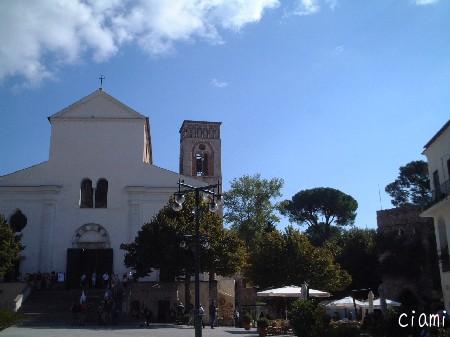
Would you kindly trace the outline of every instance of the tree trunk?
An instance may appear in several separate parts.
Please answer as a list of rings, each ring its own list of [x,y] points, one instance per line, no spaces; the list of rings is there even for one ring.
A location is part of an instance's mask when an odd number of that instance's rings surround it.
[[[209,283],[208,281],[209,289],[209,304],[211,304],[211,301],[214,300],[217,306],[217,293],[214,288],[215,279],[214,275],[215,276],[214,270],[210,270],[212,271],[209,271]]]

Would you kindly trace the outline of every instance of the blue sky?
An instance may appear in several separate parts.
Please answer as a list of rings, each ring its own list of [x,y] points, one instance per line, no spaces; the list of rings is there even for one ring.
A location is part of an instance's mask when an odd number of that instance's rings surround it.
[[[230,180],[245,174],[261,173],[265,177],[282,177],[285,181],[283,196],[288,198],[301,189],[324,186],[337,188],[353,196],[359,203],[357,226],[376,227],[376,211],[381,207],[377,191],[380,185],[383,209],[390,207],[389,197],[383,193],[384,186],[396,178],[399,166],[420,158],[423,146],[448,119],[450,110],[450,0],[379,0],[375,1],[343,0],[270,0],[152,1],[144,3],[124,0],[72,1],[70,7],[59,7],[53,0],[46,0],[34,5],[24,1],[0,3],[0,176],[48,159],[50,127],[46,117],[97,89],[99,74],[105,74],[104,90],[150,118],[154,160],[157,165],[178,171],[179,127],[184,119],[222,121],[223,177],[226,189]]]

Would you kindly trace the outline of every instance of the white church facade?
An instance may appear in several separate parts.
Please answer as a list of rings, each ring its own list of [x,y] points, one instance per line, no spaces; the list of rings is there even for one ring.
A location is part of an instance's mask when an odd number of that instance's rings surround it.
[[[19,269],[22,274],[41,272],[65,272],[68,282],[77,282],[81,272],[92,273],[113,272],[120,275],[128,271],[124,264],[124,251],[120,249],[120,244],[132,242],[143,224],[149,221],[165,205],[176,190],[179,177],[191,185],[221,181],[221,143],[219,122],[184,121],[180,129],[180,174],[153,165],[151,136],[149,119],[99,89],[48,118],[51,125],[50,153],[47,161],[0,177],[0,211],[7,219],[19,210],[27,217],[27,224],[23,231],[22,241],[25,247]],[[159,277],[155,272],[151,277],[155,280]]]

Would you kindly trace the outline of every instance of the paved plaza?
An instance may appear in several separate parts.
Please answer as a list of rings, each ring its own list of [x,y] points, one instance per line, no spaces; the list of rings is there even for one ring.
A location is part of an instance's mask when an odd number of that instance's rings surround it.
[[[66,327],[13,327],[0,331],[0,337],[82,337],[171,337],[194,337],[194,331],[192,327],[174,326],[167,325],[163,326],[156,326],[149,328],[117,327],[112,328],[102,327],[88,327],[84,328]],[[223,327],[218,327],[214,329],[207,328],[203,329],[203,337],[254,337],[258,336],[255,328],[247,332],[243,328]]]

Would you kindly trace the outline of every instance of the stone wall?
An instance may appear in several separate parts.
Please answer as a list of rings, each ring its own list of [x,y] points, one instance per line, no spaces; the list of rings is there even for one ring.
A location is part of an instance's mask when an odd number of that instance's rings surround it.
[[[417,226],[425,226],[430,227],[430,230],[433,230],[433,218],[423,218],[419,215],[421,211],[418,207],[399,207],[395,208],[377,211],[377,220],[378,230],[381,232],[389,232],[403,230],[403,231],[411,234],[415,234]]]
[[[435,254],[436,246],[434,241],[429,239],[434,236],[434,226],[433,219],[420,217],[421,210],[419,207],[401,207],[377,211],[377,220],[378,230],[380,234],[392,234],[397,235],[406,241],[410,240],[411,242],[419,238],[426,254],[430,256]],[[401,300],[402,294],[408,293],[412,296],[416,297],[424,304],[426,302],[439,301],[441,295],[433,283],[432,274],[438,267],[431,264],[434,259],[430,258],[430,263],[425,264],[421,273],[412,278],[407,278],[398,276],[386,275],[382,275],[383,289],[386,297],[395,300]],[[380,262],[391,253],[388,251],[380,252]]]
[[[15,311],[19,310],[21,306],[23,301],[27,298],[30,293],[30,289],[26,283],[22,282],[8,282],[6,283],[0,283],[0,309],[7,309]]]
[[[186,306],[185,291],[185,287],[184,282],[138,282],[132,284],[128,291],[128,302],[137,301],[140,303],[140,307],[142,308],[146,307],[152,311],[153,315],[153,320],[156,322],[170,322],[170,316],[167,318],[167,312],[161,312],[163,306],[169,305],[169,310],[176,310],[176,306],[179,300]],[[209,313],[210,295],[209,282],[205,281],[200,281],[200,302],[203,306],[205,311],[204,321],[209,323]],[[194,282],[190,282],[191,303],[194,305],[195,297]],[[214,281],[212,292],[217,299],[217,283]],[[223,309],[219,304],[219,319],[223,317]]]

